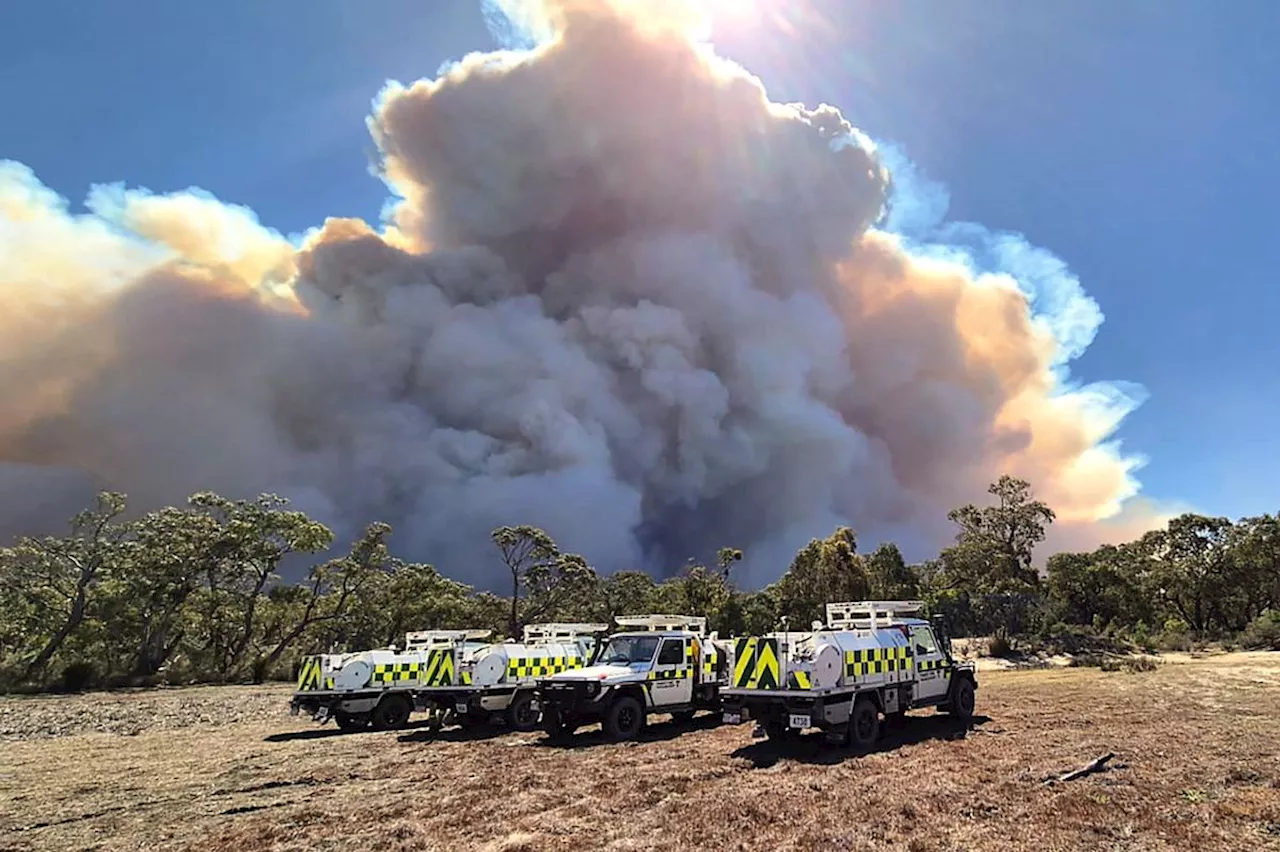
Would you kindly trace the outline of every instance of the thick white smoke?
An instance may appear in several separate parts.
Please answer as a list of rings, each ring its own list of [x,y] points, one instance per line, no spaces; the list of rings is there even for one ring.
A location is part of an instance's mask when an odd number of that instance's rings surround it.
[[[400,550],[481,585],[498,576],[486,533],[502,523],[538,524],[606,571],[643,565],[660,573],[724,544],[746,548],[752,581],[775,578],[799,543],[840,523],[923,550],[947,538],[946,509],[982,497],[985,485],[1004,471],[1027,477],[1081,539],[1137,492],[1135,465],[1107,440],[1137,398],[1120,385],[1068,388],[1063,364],[1086,346],[1102,317],[1055,260],[1011,238],[942,226],[939,211],[910,201],[933,197],[904,164],[885,158],[833,108],[771,104],[758,80],[691,40],[680,0],[633,18],[634,2],[565,0],[521,7],[550,36],[530,51],[470,55],[436,79],[386,89],[369,123],[398,201],[381,231],[357,220],[327,220],[298,247],[259,225],[250,211],[187,192],[160,197],[109,186],[92,192],[87,215],[76,216],[19,163],[0,166],[0,512],[24,528],[65,518],[74,508],[67,470],[128,493],[138,509],[176,501],[204,487],[237,496],[277,490],[349,535],[374,518],[392,522]],[[901,184],[887,221],[899,234],[871,228],[885,210],[889,162]]]

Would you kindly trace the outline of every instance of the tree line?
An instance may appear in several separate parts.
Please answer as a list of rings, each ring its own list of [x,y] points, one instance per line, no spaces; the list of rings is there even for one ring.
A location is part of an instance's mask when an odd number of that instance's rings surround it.
[[[908,564],[892,542],[863,554],[854,531],[846,526],[802,546],[778,581],[758,590],[741,589],[732,573],[743,552],[725,547],[710,566],[692,561],[666,580],[626,569],[603,577],[581,555],[564,552],[543,529],[506,525],[492,532],[495,554],[510,574],[505,595],[479,590],[440,574],[432,565],[401,560],[389,550],[390,525],[373,522],[345,554],[331,555],[334,533],[275,494],[237,501],[208,492],[195,493],[184,507],[169,507],[128,520],[123,494],[98,494],[97,505],[75,516],[65,536],[25,537],[0,551],[0,690],[262,680],[291,677],[302,654],[386,647],[419,629],[488,628],[497,636],[518,636],[522,625],[542,621],[610,621],[614,616],[651,612],[703,615],[721,635],[758,634],[785,624],[800,630],[823,618],[827,601],[920,598],[955,636],[993,636],[994,652],[1054,643],[1106,642],[1144,647],[1185,648],[1196,642],[1217,641],[1280,649],[1280,517],[1269,515],[1231,520],[1186,514],[1132,542],[1083,553],[1054,553],[1038,571],[1032,556],[1055,516],[1024,481],[1004,476],[991,486],[988,505],[966,505],[948,513],[956,529],[955,542],[926,563]],[[282,566],[304,560],[309,566],[300,582],[281,581]]]

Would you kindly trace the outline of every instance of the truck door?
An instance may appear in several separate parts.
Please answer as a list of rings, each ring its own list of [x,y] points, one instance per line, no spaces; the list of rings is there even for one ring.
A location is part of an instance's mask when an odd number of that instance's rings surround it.
[[[688,638],[669,637],[662,640],[653,669],[649,673],[650,696],[654,707],[662,707],[692,703],[693,691],[693,669],[688,662]]]
[[[916,696],[918,700],[938,699],[946,694],[949,687],[950,667],[930,627],[923,625],[913,625],[910,629],[910,639],[914,656],[913,666],[916,680]]]

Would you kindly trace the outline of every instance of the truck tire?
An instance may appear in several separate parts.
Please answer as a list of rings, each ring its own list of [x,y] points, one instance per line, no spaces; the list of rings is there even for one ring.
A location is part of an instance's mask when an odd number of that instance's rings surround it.
[[[768,739],[776,742],[797,740],[801,735],[800,731],[790,728],[784,716],[774,715],[766,719],[763,723],[763,728]]]
[[[615,700],[606,712],[602,727],[607,737],[614,741],[621,741],[634,739],[639,733],[642,727],[644,719],[644,712],[640,703],[634,696],[624,695]]]
[[[541,724],[544,731],[551,740],[558,742],[562,742],[568,739],[576,729],[576,725],[564,718],[558,709],[550,708],[541,713]]]
[[[369,717],[363,714],[357,715],[350,714],[339,710],[334,713],[333,718],[338,728],[344,731],[352,731],[366,729],[369,725]]]
[[[516,693],[504,714],[508,726],[517,731],[526,733],[537,730],[539,723],[539,713],[532,709],[533,696],[530,692]]]
[[[975,705],[975,692],[972,682],[966,677],[958,677],[952,687],[948,703],[948,711],[950,715],[962,721],[967,722],[972,718]]]
[[[848,721],[848,742],[850,746],[862,751],[869,750],[876,742],[879,732],[879,714],[875,704],[869,697],[861,696],[856,700]]]
[[[489,714],[485,711],[474,708],[469,708],[469,712],[465,714],[456,715],[456,719],[459,726],[464,729],[471,730],[477,730],[486,726],[489,720]]]
[[[380,731],[401,729],[407,724],[412,710],[410,703],[405,697],[398,695],[386,695],[379,703],[372,712],[371,719],[374,729]]]

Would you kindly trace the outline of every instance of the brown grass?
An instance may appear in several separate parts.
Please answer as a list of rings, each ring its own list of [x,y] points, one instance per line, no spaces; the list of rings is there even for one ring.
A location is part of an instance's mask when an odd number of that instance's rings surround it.
[[[638,744],[612,745],[588,730],[573,749],[550,747],[537,735],[503,734],[470,741],[459,731],[341,734],[286,715],[287,688],[214,688],[58,698],[0,700],[0,850],[195,850],[232,852],[334,850],[545,852],[552,850],[953,850],[1280,850],[1280,654],[1233,654],[1168,662],[1151,672],[1107,672],[1083,668],[982,673],[976,724],[966,736],[942,717],[923,712],[889,735],[882,749],[863,758],[828,749],[813,736],[785,751],[751,738],[749,727],[715,727],[704,716],[686,729],[659,719]],[[1043,780],[1108,751],[1117,752],[1111,771],[1048,787]]]

